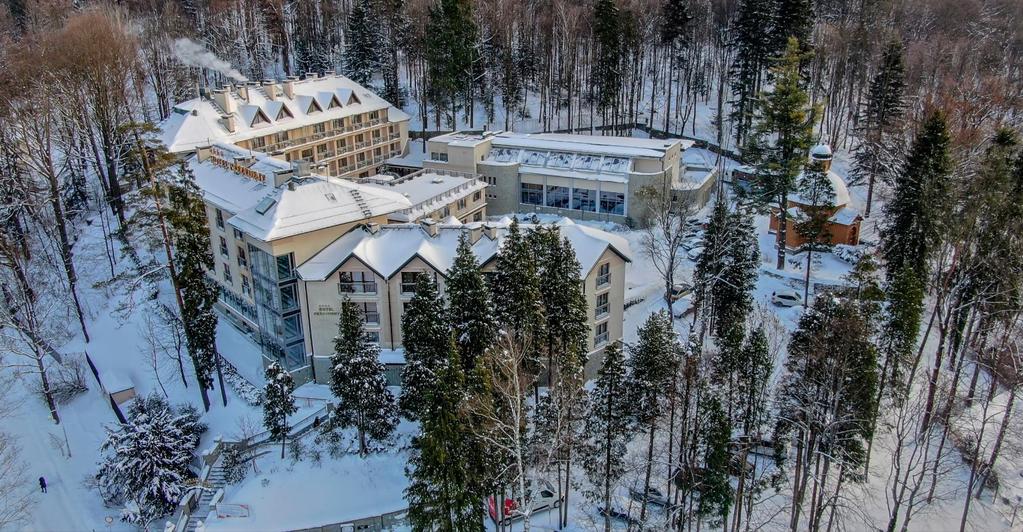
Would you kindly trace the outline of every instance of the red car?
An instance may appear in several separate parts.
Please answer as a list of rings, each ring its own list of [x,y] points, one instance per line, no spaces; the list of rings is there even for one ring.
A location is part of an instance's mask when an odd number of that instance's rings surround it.
[[[530,483],[526,489],[534,493],[530,501],[532,508],[531,514],[541,511],[559,507],[563,498],[556,495],[554,487],[544,479]],[[521,510],[521,501],[513,498],[504,498],[500,520],[498,514],[495,499],[492,495],[487,500],[487,508],[489,515],[494,522],[499,525],[505,524],[523,517]]]

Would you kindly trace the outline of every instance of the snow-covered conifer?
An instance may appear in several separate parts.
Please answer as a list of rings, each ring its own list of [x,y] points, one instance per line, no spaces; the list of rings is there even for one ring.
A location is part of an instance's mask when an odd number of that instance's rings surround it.
[[[490,290],[480,269],[467,234],[463,233],[460,237],[455,259],[447,273],[447,281],[445,286],[448,303],[447,317],[455,338],[463,368],[467,375],[475,366],[475,361],[493,343],[497,329],[494,313],[494,308]]]
[[[344,51],[344,64],[347,76],[358,83],[367,85],[371,82],[380,62],[379,54],[380,46],[380,36],[379,23],[375,18],[373,10],[373,4],[371,0],[355,0],[348,16],[348,30],[346,34],[347,40]]]
[[[430,407],[431,389],[438,384],[438,371],[447,363],[450,335],[445,318],[444,304],[438,293],[436,283],[423,272],[417,275],[414,295],[405,305],[401,323],[402,343],[405,353],[405,364],[402,370],[402,386],[399,404],[402,412],[407,418],[415,420]]]
[[[397,425],[397,408],[392,394],[388,389],[383,366],[379,360],[379,347],[367,337],[363,329],[363,319],[356,305],[346,298],[341,304],[339,320],[339,331],[334,341],[335,351],[331,359],[331,391],[339,401],[325,427],[328,431],[337,428],[354,428],[358,435],[360,455],[365,456],[370,452],[370,441],[381,442],[390,437]]]
[[[281,457],[284,458],[286,441],[289,431],[287,417],[298,411],[293,398],[294,382],[290,373],[283,368],[276,361],[269,364],[265,371],[266,384],[263,403],[264,417],[264,426],[270,432],[271,440],[279,440],[281,444]]]

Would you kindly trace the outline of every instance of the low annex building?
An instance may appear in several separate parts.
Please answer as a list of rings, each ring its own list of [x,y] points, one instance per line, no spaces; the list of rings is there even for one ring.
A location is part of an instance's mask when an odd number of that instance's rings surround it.
[[[303,79],[293,76],[279,82],[272,80],[227,85],[220,89],[202,91],[201,96],[175,105],[170,116],[160,124],[160,139],[170,153],[188,153],[205,146],[228,143],[239,147],[266,153],[285,162],[304,161],[311,164],[321,174],[356,178],[374,175],[388,158],[405,153],[407,149],[409,116],[364,87],[346,77],[329,72],[321,76],[309,72]]]
[[[700,174],[702,182],[691,182],[682,162],[682,152],[693,145],[692,141],[677,139],[644,139],[625,137],[545,133],[527,134],[508,132],[454,132],[429,139],[426,144],[427,158],[422,163],[424,168],[464,171],[482,175],[488,184],[487,201],[491,214],[531,212],[554,214],[584,220],[601,220],[633,225],[641,223],[645,213],[636,193],[645,186],[669,187],[675,195],[703,206],[710,194],[717,173]]]
[[[828,244],[833,245],[843,244],[855,246],[859,244],[862,218],[859,211],[849,206],[850,196],[848,188],[844,180],[831,170],[832,152],[828,145],[818,145],[811,149],[810,161],[821,164],[832,186],[835,196],[834,204],[835,208],[831,210],[825,230],[830,237]],[[789,195],[787,208],[789,220],[798,220],[804,216],[804,210],[814,206],[797,193]],[[786,232],[785,247],[792,250],[798,249],[808,242],[791,225]],[[779,208],[775,205],[772,209],[769,224],[769,231],[777,235],[779,242],[781,238],[778,232],[779,224]]]
[[[264,365],[277,359],[302,382],[310,380],[309,349],[302,323],[307,311],[299,297],[300,288],[295,268],[353,229],[364,224],[384,224],[396,217],[409,216],[421,211],[403,192],[392,188],[314,174],[307,163],[292,163],[227,144],[199,148],[186,161],[205,200],[215,266],[210,275],[221,288],[221,307],[235,323],[258,339],[262,349]],[[423,172],[418,179],[431,185],[427,194],[416,192],[414,179],[410,181],[409,194],[434,198],[436,210],[453,210],[485,186],[482,182],[473,183],[468,177],[434,183],[441,176]],[[485,215],[485,202],[474,203],[469,215]],[[412,222],[435,213],[423,211],[422,217],[413,217]]]
[[[395,369],[401,365],[401,320],[405,305],[414,293],[416,278],[422,271],[435,278],[442,296],[445,288],[445,274],[453,263],[460,235],[467,233],[484,274],[493,271],[497,254],[507,233],[510,221],[506,218],[496,223],[438,223],[428,220],[419,223],[384,225],[369,223],[353,230],[333,242],[297,268],[301,289],[300,298],[309,311],[303,325],[310,349],[316,382],[327,382],[341,301],[346,297],[357,304],[362,312],[366,329],[373,339],[379,343],[391,368]],[[556,226],[573,247],[580,265],[579,277],[583,282],[590,320],[588,376],[595,373],[602,359],[601,355],[606,344],[622,338],[626,263],[631,262],[628,242],[621,237],[563,218]],[[521,224],[522,231],[530,231],[532,224]],[[390,376],[393,385],[396,372],[392,371]]]

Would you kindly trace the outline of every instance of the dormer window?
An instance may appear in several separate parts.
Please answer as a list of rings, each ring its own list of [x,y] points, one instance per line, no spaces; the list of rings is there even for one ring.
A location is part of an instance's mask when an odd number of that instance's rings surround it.
[[[282,105],[281,109],[279,110],[275,119],[276,120],[288,119],[293,118],[293,115],[287,107],[287,106]]]
[[[265,113],[261,110],[257,110],[257,111],[252,120],[250,126],[254,127],[261,124],[269,124],[270,122]]]
[[[311,114],[317,112],[321,112],[322,109],[317,101],[314,98],[310,103],[309,107],[306,111],[307,114]]]
[[[328,110],[329,109],[339,108],[343,106],[341,104],[336,97],[332,97],[328,106]]]

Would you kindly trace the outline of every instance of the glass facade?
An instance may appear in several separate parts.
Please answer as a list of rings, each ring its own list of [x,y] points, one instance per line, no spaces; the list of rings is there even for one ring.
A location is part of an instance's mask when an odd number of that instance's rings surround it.
[[[624,215],[625,207],[625,198],[623,193],[607,192],[601,191],[600,196],[600,212],[602,213],[618,215]]]
[[[554,186],[547,186],[546,206],[565,209],[569,208],[569,194],[570,192],[568,187]]]
[[[294,370],[305,365],[305,347],[301,313],[298,297],[298,290],[294,273],[294,261],[292,253],[275,257],[254,246],[249,245],[248,252],[252,273],[257,314],[260,331],[260,341],[264,356],[280,362],[289,370]]]
[[[522,183],[521,186],[521,203],[526,204],[539,205],[543,205],[543,191],[544,187],[540,184]]]

